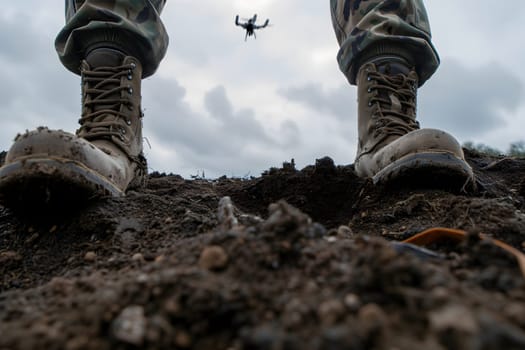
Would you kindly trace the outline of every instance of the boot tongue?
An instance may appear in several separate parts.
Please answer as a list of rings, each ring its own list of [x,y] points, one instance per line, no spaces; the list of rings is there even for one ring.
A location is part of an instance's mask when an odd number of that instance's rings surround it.
[[[389,97],[391,106],[391,110],[396,112],[401,113],[402,111],[402,105],[399,99],[395,94],[391,93],[390,92]]]
[[[106,67],[116,67],[121,65],[125,57],[123,53],[119,51],[107,48],[99,48],[101,49],[96,49],[92,51],[87,55],[86,60],[88,64],[89,64],[91,68]]]
[[[390,75],[390,76],[399,74],[408,75],[410,72],[410,68],[407,61],[401,58],[395,57],[391,57],[379,60],[376,63],[377,71],[380,73]]]

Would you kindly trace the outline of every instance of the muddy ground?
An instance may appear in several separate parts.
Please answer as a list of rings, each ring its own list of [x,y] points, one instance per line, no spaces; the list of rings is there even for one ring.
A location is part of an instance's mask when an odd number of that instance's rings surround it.
[[[218,178],[186,180],[177,175],[151,174],[148,186],[121,199],[104,199],[91,202],[87,207],[63,215],[29,216],[0,207],[0,349],[415,349],[525,349],[525,280],[514,257],[489,242],[476,238],[480,231],[525,250],[525,159],[493,158],[467,151],[468,160],[474,168],[479,182],[477,190],[453,190],[433,178],[435,189],[423,189],[414,183],[378,188],[355,176],[352,166],[335,166],[329,158],[317,160],[316,164],[297,171],[291,162],[269,170],[260,177],[247,179]],[[463,243],[437,242],[426,251],[394,243],[430,227],[460,228],[472,233]]]

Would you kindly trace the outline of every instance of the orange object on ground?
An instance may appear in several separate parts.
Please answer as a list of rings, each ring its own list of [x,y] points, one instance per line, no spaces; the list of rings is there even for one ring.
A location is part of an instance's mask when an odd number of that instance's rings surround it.
[[[463,230],[437,227],[435,228],[430,228],[407,239],[401,242],[421,246],[425,246],[436,242],[444,238],[451,239],[457,242],[465,240],[468,234]],[[514,256],[517,260],[523,276],[525,277],[525,254],[506,243],[490,237],[485,234],[480,233],[478,237],[482,240],[487,241],[501,248]]]

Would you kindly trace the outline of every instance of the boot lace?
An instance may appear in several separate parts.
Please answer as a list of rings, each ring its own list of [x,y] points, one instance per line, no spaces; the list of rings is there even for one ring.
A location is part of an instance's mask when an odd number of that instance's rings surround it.
[[[133,80],[133,71],[137,65],[132,63],[115,67],[98,67],[92,70],[85,70],[82,72],[83,76],[83,81],[86,85],[84,93],[84,112],[79,121],[81,126],[77,133],[82,137],[89,140],[104,138],[108,138],[115,136],[119,138],[123,141],[126,133],[126,129],[131,123],[129,115],[121,111],[121,106],[125,106],[131,111],[134,109],[132,100],[133,90],[131,85],[121,84],[121,78],[126,76],[128,80]],[[125,90],[126,94],[121,93]]]
[[[369,94],[375,92],[369,100],[369,107],[377,105],[377,112],[374,113],[375,125],[374,136],[385,135],[397,135],[402,136],[412,131],[421,128],[415,118],[417,83],[416,79],[404,74],[398,74],[392,76],[378,72],[368,72],[368,80],[372,80],[377,83],[368,89]],[[398,105],[394,106],[394,101]]]

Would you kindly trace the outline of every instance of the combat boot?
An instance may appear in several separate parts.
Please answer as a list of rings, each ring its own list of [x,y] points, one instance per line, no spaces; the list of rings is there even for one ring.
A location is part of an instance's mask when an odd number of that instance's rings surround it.
[[[108,195],[116,197],[123,196],[128,188],[143,186],[147,171],[146,161],[142,152],[142,126],[141,91],[142,65],[137,59],[111,49],[97,49],[89,54],[81,63],[82,95],[82,113],[79,121],[80,126],[75,135],[59,130],[52,130],[42,127],[18,136],[6,156],[5,163],[0,170],[0,200],[7,205],[38,205],[74,203],[95,197]]]
[[[372,178],[374,183],[382,183],[405,177],[414,177],[431,181],[444,181],[444,178],[457,180],[461,183],[474,183],[472,169],[465,160],[462,148],[453,136],[443,131],[434,129],[421,129],[416,119],[418,76],[416,72],[405,60],[395,57],[383,57],[366,63],[361,66],[357,76],[358,98],[358,146],[355,164],[355,170],[358,176]]]

